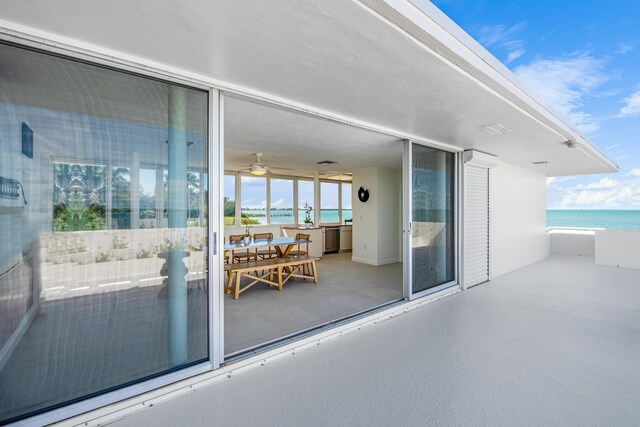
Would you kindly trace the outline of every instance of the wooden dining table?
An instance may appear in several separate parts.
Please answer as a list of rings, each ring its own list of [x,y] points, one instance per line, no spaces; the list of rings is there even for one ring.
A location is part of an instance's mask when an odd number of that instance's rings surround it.
[[[245,264],[256,267],[255,275],[252,282],[240,289],[240,279],[245,268],[242,267],[243,263],[233,263],[225,265],[225,269],[228,273],[227,283],[225,287],[225,293],[230,293],[231,289],[232,275],[236,272],[235,294],[234,299],[238,300],[239,294],[259,282],[267,283],[270,286],[278,286],[282,291],[282,276],[278,275],[278,282],[272,281],[273,268],[269,268],[269,272],[265,274],[263,269],[262,276],[258,274],[259,267],[256,263],[266,263],[265,267],[275,267],[287,258],[289,254],[296,245],[310,243],[310,240],[287,237],[275,237],[271,239],[244,239],[240,241],[232,242],[225,242],[224,247],[224,251],[245,250],[257,249],[267,247],[274,247],[278,258],[264,260]],[[295,276],[294,269],[288,265],[282,265],[281,269],[288,274],[286,280],[293,280],[294,277],[313,278],[317,284],[317,272],[313,263],[312,275]],[[292,260],[302,259],[307,257],[293,258]],[[237,265],[239,268],[232,267]]]
[[[255,249],[273,246],[277,254],[278,258],[285,259],[296,245],[311,243],[311,240],[291,238],[292,237],[275,237],[271,239],[244,239],[238,242],[225,242],[224,247],[224,251],[230,251],[244,249]],[[286,246],[283,251],[282,246]]]

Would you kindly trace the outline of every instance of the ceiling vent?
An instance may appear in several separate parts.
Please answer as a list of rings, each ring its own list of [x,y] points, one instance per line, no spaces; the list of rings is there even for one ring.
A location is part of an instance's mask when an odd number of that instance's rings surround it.
[[[489,124],[481,126],[480,129],[487,134],[496,136],[497,135],[501,135],[513,132],[509,129],[499,124],[495,123],[493,124]]]
[[[548,161],[539,161],[535,162],[532,162],[532,164],[538,166],[544,165],[548,165],[552,162]]]

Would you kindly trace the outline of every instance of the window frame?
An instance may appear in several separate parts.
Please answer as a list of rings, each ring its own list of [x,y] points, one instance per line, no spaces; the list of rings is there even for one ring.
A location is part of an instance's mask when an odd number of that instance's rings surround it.
[[[321,205],[321,196],[320,189],[323,182],[330,183],[338,185],[338,222],[330,222],[330,223],[319,221],[317,226],[342,224],[343,218],[342,188],[343,184],[348,184],[353,185],[352,181],[323,179],[318,180],[318,185],[315,185],[315,179],[306,177],[283,175],[269,174],[265,176],[254,176],[247,172],[236,172],[228,170],[224,172],[224,176],[234,176],[236,193],[235,198],[236,202],[235,207],[236,224],[224,227],[239,227],[243,225],[240,222],[242,209],[239,201],[242,197],[241,177],[247,177],[265,179],[266,190],[266,223],[253,225],[252,227],[277,226],[298,226],[304,223],[299,220],[300,209],[299,192],[299,182],[310,182],[314,184],[314,199],[318,193],[320,196],[320,207]],[[271,208],[271,179],[293,181],[293,209],[294,223],[272,223],[270,214]],[[314,210],[317,208],[312,201],[312,206]]]

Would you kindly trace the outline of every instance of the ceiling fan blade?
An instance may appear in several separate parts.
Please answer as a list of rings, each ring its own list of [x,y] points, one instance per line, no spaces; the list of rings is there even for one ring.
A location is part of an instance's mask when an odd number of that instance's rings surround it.
[[[292,168],[284,167],[270,166],[271,165],[267,166],[269,169],[278,170],[287,170],[291,171],[296,169]]]

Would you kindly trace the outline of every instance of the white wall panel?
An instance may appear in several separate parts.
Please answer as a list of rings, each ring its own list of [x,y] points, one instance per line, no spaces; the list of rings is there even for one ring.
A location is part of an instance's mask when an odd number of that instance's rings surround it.
[[[548,257],[549,253],[549,239],[546,230],[546,175],[507,164],[502,162],[498,167],[491,170],[490,187],[491,246],[490,255],[490,278],[494,278]]]

